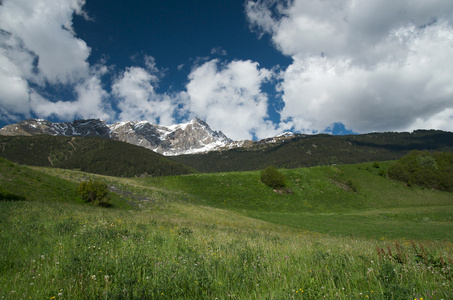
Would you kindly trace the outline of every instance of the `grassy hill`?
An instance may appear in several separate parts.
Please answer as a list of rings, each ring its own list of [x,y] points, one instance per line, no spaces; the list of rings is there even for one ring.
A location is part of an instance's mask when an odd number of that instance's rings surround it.
[[[292,194],[279,194],[259,181],[259,172],[236,172],[144,178],[120,178],[103,176],[65,169],[20,166],[0,160],[0,186],[3,190],[26,195],[26,201],[0,201],[0,298],[11,299],[91,299],[96,298],[119,299],[402,299],[453,299],[453,198],[451,193],[411,187],[383,176],[389,162],[282,170]],[[135,205],[126,209],[119,207],[108,209],[82,204],[65,196],[73,194],[74,183],[88,177],[101,179],[114,188],[123,199]],[[34,198],[47,190],[56,192],[55,196]]]
[[[258,171],[205,174],[197,174],[186,176],[175,176],[163,178],[150,178],[136,179],[144,186],[148,185],[174,191],[184,192],[188,201],[195,204],[231,210],[254,218],[326,234],[359,236],[367,238],[392,238],[453,240],[453,198],[452,193],[438,191],[416,187],[410,188],[402,183],[384,177],[389,162],[336,166],[326,166],[287,170],[281,170],[288,180],[288,187],[294,192],[290,194],[280,194],[260,182],[260,176]]]
[[[45,174],[41,172],[35,171],[27,167],[18,165],[6,160],[7,159],[0,158],[0,193],[19,196],[20,197],[3,197],[3,201],[12,200],[43,201],[41,202],[69,202],[82,203],[81,199],[77,196],[76,192],[77,184],[72,182]]]
[[[85,172],[107,175],[128,177],[146,175],[154,176],[175,175],[192,173],[193,170],[152,151],[144,148],[121,142],[106,139],[85,137],[66,137],[45,135],[29,136],[0,136],[0,156],[17,163],[36,166],[45,166],[72,169],[79,169]]]
[[[221,172],[238,171],[259,170],[271,165],[283,168],[296,168],[322,165],[343,164],[351,164],[367,162],[395,160],[412,150],[446,151],[453,152],[453,133],[434,130],[419,130],[411,133],[375,133],[359,135],[335,136],[324,134],[302,136],[274,143],[265,143],[255,142],[250,146],[219,152],[210,152],[205,154],[183,155],[177,156],[172,159],[188,166],[192,167],[201,172]]]
[[[36,170],[30,167],[19,165],[0,157],[0,202],[4,202],[17,201],[27,203],[40,203],[42,202],[52,204],[56,203],[77,204],[86,205],[76,191],[79,181],[92,178],[92,175],[84,173],[80,176],[74,177],[70,180]],[[121,208],[132,208],[123,198],[121,194],[111,193],[111,201],[114,207]],[[104,177],[101,181],[108,181]]]

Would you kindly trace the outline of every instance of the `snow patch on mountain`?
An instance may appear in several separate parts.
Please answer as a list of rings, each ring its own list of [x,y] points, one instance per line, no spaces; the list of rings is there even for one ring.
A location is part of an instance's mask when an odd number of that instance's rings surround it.
[[[164,155],[174,155],[202,153],[218,149],[224,147],[233,141],[220,132],[213,131],[207,123],[197,118],[186,123],[167,126],[159,125],[144,121],[135,121],[119,122],[114,124],[108,125],[103,121],[98,119],[82,120],[77,120],[72,122],[54,123],[41,119],[32,119],[6,126],[0,129],[0,135],[24,135],[28,136],[40,134],[45,134],[63,136],[93,136],[112,139],[129,143],[147,148]]]

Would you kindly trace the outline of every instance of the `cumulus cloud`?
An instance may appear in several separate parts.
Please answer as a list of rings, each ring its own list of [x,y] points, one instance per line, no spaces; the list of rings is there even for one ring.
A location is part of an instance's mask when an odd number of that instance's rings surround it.
[[[3,117],[7,118],[7,114],[18,114],[29,115],[29,103],[28,82],[21,77],[21,71],[7,56],[4,49],[0,49],[0,103],[4,110],[5,116]]]
[[[90,78],[77,85],[74,87],[77,97],[77,101],[58,101],[54,102],[46,99],[35,91],[32,91],[30,95],[30,101],[31,109],[39,116],[45,118],[52,116],[67,120],[72,120],[78,118],[99,118],[107,121],[110,120],[113,113],[111,107],[106,100],[108,96],[102,87],[100,78],[100,74],[93,74]]]
[[[421,0],[405,0],[397,1],[385,0],[355,1],[351,0],[337,1],[330,0],[320,1],[296,0],[292,1],[261,0],[246,2],[246,11],[250,26],[260,34],[270,34],[274,45],[284,54],[293,58],[293,62],[282,74],[282,81],[278,89],[282,92],[285,105],[280,115],[284,121],[280,126],[292,126],[295,130],[308,132],[321,131],[336,122],[342,122],[349,129],[359,132],[394,130],[411,130],[424,126],[453,131],[453,90],[451,84],[453,77],[453,2],[446,0],[425,1]]]
[[[75,37],[72,27],[72,17],[74,13],[82,14],[82,7],[85,1],[77,0],[39,0],[35,1],[19,0],[5,0],[0,10],[0,28],[11,35],[11,38],[17,40],[15,47],[20,51],[27,51],[29,55],[33,57],[35,72],[30,74],[30,65],[18,63],[23,70],[25,75],[32,75],[35,80],[47,81],[51,83],[61,83],[65,84],[86,76],[89,72],[89,67],[86,61],[90,53],[90,49],[85,42]]]
[[[77,37],[72,27],[72,18],[75,13],[88,19],[87,15],[83,10],[84,0],[4,0],[0,7],[0,104],[2,108],[2,117],[9,120],[16,120],[19,114],[26,117],[33,115],[41,117],[55,116],[66,119],[78,117],[96,117],[109,119],[111,111],[104,101],[106,94],[101,85],[100,77],[106,72],[105,67],[90,66],[87,61],[91,51],[85,42]],[[62,87],[73,91],[77,98],[72,101],[49,101],[41,91],[51,88],[61,89]]]
[[[112,93],[118,100],[117,105],[120,111],[119,115],[119,119],[123,121],[138,120],[146,120],[155,123],[170,125],[175,122],[174,115],[177,110],[178,104],[178,95],[157,94],[154,86],[158,83],[159,79],[156,72],[159,72],[155,65],[154,59],[147,58],[147,69],[139,67],[129,67],[116,79],[112,86]]]
[[[229,137],[235,139],[250,139],[254,136],[263,137],[276,130],[271,122],[266,122],[268,105],[268,97],[261,89],[261,85],[272,76],[272,72],[264,68],[260,68],[258,63],[250,61],[235,61],[225,64],[215,58],[193,69],[189,76],[189,82],[186,86],[188,99],[187,108],[191,115],[206,120],[214,129],[221,130]]]

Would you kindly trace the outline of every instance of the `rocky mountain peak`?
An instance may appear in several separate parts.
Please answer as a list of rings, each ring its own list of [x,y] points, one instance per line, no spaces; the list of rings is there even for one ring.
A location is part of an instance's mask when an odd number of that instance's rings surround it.
[[[191,122],[169,126],[158,125],[145,121],[135,121],[121,122],[110,125],[99,119],[80,120],[76,120],[72,122],[56,123],[40,119],[31,119],[14,124],[6,126],[0,129],[0,135],[33,135],[44,134],[64,136],[93,136],[117,140],[144,147],[165,155],[175,155],[208,152],[225,146],[232,141],[221,132],[213,131],[207,123],[195,117]]]
[[[160,147],[156,149],[156,152],[162,153],[165,155],[175,155],[179,154],[172,149],[180,149],[186,154],[190,154],[204,152],[217,149],[225,146],[232,141],[221,132],[213,131],[207,123],[197,118],[196,118],[187,123],[167,127],[168,132],[165,135],[165,142],[162,146],[167,146],[166,142],[169,143],[168,151]]]

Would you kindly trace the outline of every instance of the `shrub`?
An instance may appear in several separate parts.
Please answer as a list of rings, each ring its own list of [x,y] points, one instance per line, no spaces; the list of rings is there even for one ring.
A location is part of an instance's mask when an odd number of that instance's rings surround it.
[[[109,193],[106,184],[96,180],[90,180],[88,181],[84,181],[80,183],[77,189],[77,193],[81,196],[84,201],[88,203],[92,203],[96,205],[108,207],[111,206]]]
[[[265,169],[261,171],[261,182],[262,182],[268,186],[273,188],[276,189],[280,189],[285,187],[286,185],[285,178],[283,174],[278,171],[275,167],[270,166]]]
[[[416,185],[428,188],[443,190],[448,191],[453,191],[453,178],[451,175],[453,171],[453,153],[439,152],[417,151],[415,150],[402,157],[400,160],[393,163],[389,166],[388,175],[390,178],[404,182],[409,186]]]

